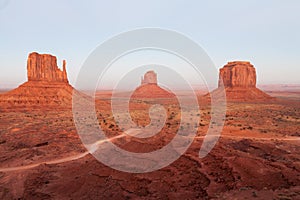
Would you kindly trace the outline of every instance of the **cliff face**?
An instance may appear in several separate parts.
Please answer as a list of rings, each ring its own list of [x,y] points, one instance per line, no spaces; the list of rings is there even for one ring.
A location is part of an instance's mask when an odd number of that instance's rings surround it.
[[[149,71],[144,75],[145,76],[141,78],[141,85],[148,84],[156,84],[157,86],[157,74],[153,71]]]
[[[56,57],[48,54],[39,54],[34,52],[29,54],[27,62],[27,67],[28,81],[24,83],[17,88],[4,94],[0,95],[0,110],[19,109],[27,110],[38,109],[70,109],[72,106],[72,98],[73,92],[78,93],[68,82],[66,70],[66,63],[67,62],[63,61],[63,70],[60,70],[57,65],[57,61]]]
[[[38,81],[57,82],[61,82],[68,83],[68,81],[66,69],[66,63],[64,59],[63,63],[63,68],[62,72],[58,67],[57,65],[57,61],[56,57],[49,54],[39,54],[35,52],[31,53],[30,52],[27,62],[27,69],[28,81]]]
[[[224,98],[223,95],[223,91],[225,91],[227,101],[244,102],[255,102],[260,101],[265,102],[263,101],[275,100],[272,97],[260,90],[256,86],[256,71],[254,67],[250,62],[240,61],[235,61],[233,62],[228,62],[224,67],[220,69],[219,78],[219,87],[210,94],[205,95],[205,97],[209,97],[209,99],[212,94],[216,98],[220,98],[220,99]],[[222,81],[224,85],[224,89],[222,86]]]
[[[220,69],[219,80],[219,87],[221,84],[222,79],[223,81],[225,89],[227,87],[235,87],[248,88],[250,87],[255,88],[256,86],[256,71],[254,67],[248,62],[238,61],[234,61],[236,62],[230,62],[222,68]]]

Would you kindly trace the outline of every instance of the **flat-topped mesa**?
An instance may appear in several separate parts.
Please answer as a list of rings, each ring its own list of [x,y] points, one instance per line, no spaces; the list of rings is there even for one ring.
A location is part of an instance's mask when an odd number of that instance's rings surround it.
[[[144,77],[141,77],[141,85],[148,84],[156,84],[157,86],[157,74],[153,71],[147,71],[149,72],[145,73]]]
[[[56,57],[49,54],[39,54],[35,52],[29,54],[27,62],[27,67],[28,81],[38,81],[55,82],[59,82],[68,83],[68,81],[66,69],[66,62],[64,59],[63,64],[63,70],[60,70],[58,66],[57,65],[57,61]]]
[[[222,80],[224,85],[225,88],[230,87],[238,87],[243,88],[256,87],[256,71],[254,67],[250,62],[240,61],[235,61],[233,62],[228,62],[224,67],[220,69],[219,80],[219,87],[221,86]]]

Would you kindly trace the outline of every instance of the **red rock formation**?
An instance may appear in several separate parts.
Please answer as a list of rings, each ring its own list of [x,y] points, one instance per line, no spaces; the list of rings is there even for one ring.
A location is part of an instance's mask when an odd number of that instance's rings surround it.
[[[57,108],[62,109],[70,109],[72,106],[72,97],[73,93],[80,95],[68,82],[66,70],[66,61],[63,61],[63,70],[60,70],[57,65],[57,61],[56,57],[48,54],[39,54],[34,52],[29,54],[27,63],[28,77],[28,81],[19,86],[19,87],[0,96],[0,106],[3,110],[8,109],[18,109],[31,110],[36,108],[39,109],[53,109]]]
[[[131,96],[129,103],[129,111],[132,119],[136,124],[144,127],[150,124],[151,120],[149,116],[150,108],[157,104],[164,106],[165,110],[169,110],[169,105],[177,105],[179,108],[180,106],[175,94],[167,90],[160,87],[157,82],[157,74],[153,71],[149,71],[141,78],[141,85],[135,89]],[[168,119],[171,117],[170,113],[167,113]]]
[[[219,85],[218,89],[214,90],[211,94],[215,97],[221,97],[223,89],[224,89],[226,93],[226,97],[227,101],[246,102],[265,101],[273,98],[257,88],[256,87],[256,71],[254,67],[250,62],[238,61],[233,61],[235,62],[230,62],[222,68],[220,69],[219,78]],[[224,84],[224,88],[222,87]],[[205,95],[208,96],[210,95]]]
[[[31,53],[30,53],[27,61],[27,65],[28,81],[38,81],[59,82],[63,82],[68,83],[67,75],[66,70],[66,62],[64,59],[63,64],[63,71],[60,70],[57,65],[57,61],[56,57],[49,54],[39,54],[35,52]]]
[[[145,84],[137,88],[136,89],[132,95],[131,97],[134,98],[174,98],[175,96],[175,94],[164,89],[155,84]]]
[[[222,68],[220,69],[219,80],[219,86],[221,85],[221,81],[223,80],[224,86],[227,87],[241,87],[245,88],[252,87],[256,87],[256,71],[254,67],[248,62],[238,61],[234,61],[236,62],[230,62]]]
[[[141,85],[148,84],[156,84],[157,86],[157,74],[153,71],[149,71],[144,75],[145,76],[141,78]]]
[[[144,79],[142,76],[141,84],[134,92],[131,97],[134,98],[174,98],[175,96],[173,93],[166,90],[162,88],[157,85],[157,74],[153,71],[149,71],[144,75]]]

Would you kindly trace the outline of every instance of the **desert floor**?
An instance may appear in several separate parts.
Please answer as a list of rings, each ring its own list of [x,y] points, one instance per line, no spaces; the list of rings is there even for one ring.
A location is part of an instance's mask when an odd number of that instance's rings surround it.
[[[203,160],[198,157],[199,151],[210,122],[210,106],[202,105],[200,112],[191,111],[190,116],[201,116],[197,135],[188,151],[172,164],[155,172],[140,174],[134,174],[122,172],[112,169],[99,162],[86,150],[77,134],[73,119],[73,114],[71,110],[56,109],[45,111],[37,109],[29,111],[3,110],[0,115],[0,199],[198,199],[300,199],[300,92],[283,92],[277,91],[268,93],[278,97],[278,101],[267,103],[228,103],[225,124],[221,137],[214,149]],[[127,150],[135,152],[149,152],[160,148],[172,140],[179,127],[180,116],[176,111],[176,107],[166,104],[169,109],[167,125],[163,127],[162,131],[151,139],[136,139],[123,134],[116,124],[110,110],[109,97],[97,100],[97,116],[101,126],[106,133],[109,141]],[[149,107],[148,102],[133,102],[132,107],[131,117],[143,126],[149,124],[149,116],[142,110]],[[100,146],[104,141],[98,141]]]

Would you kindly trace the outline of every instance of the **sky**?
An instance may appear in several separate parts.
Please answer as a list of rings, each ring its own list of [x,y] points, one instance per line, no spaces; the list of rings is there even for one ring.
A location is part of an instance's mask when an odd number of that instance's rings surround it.
[[[176,31],[187,36],[200,45],[206,52],[217,68],[224,66],[228,61],[241,60],[249,61],[256,67],[259,84],[300,84],[300,1],[296,0],[281,1],[277,0],[247,0],[243,1],[235,0],[220,1],[213,0],[209,1],[193,0],[186,1],[180,0],[115,0],[105,1],[53,0],[49,1],[27,0],[0,0],[0,88],[13,88],[26,81],[26,62],[29,52],[49,53],[58,57],[58,66],[62,66],[62,59],[67,60],[67,70],[71,84],[75,83],[78,74],[83,64],[93,50],[102,43],[113,36],[134,29],[146,27],[156,27]]]

